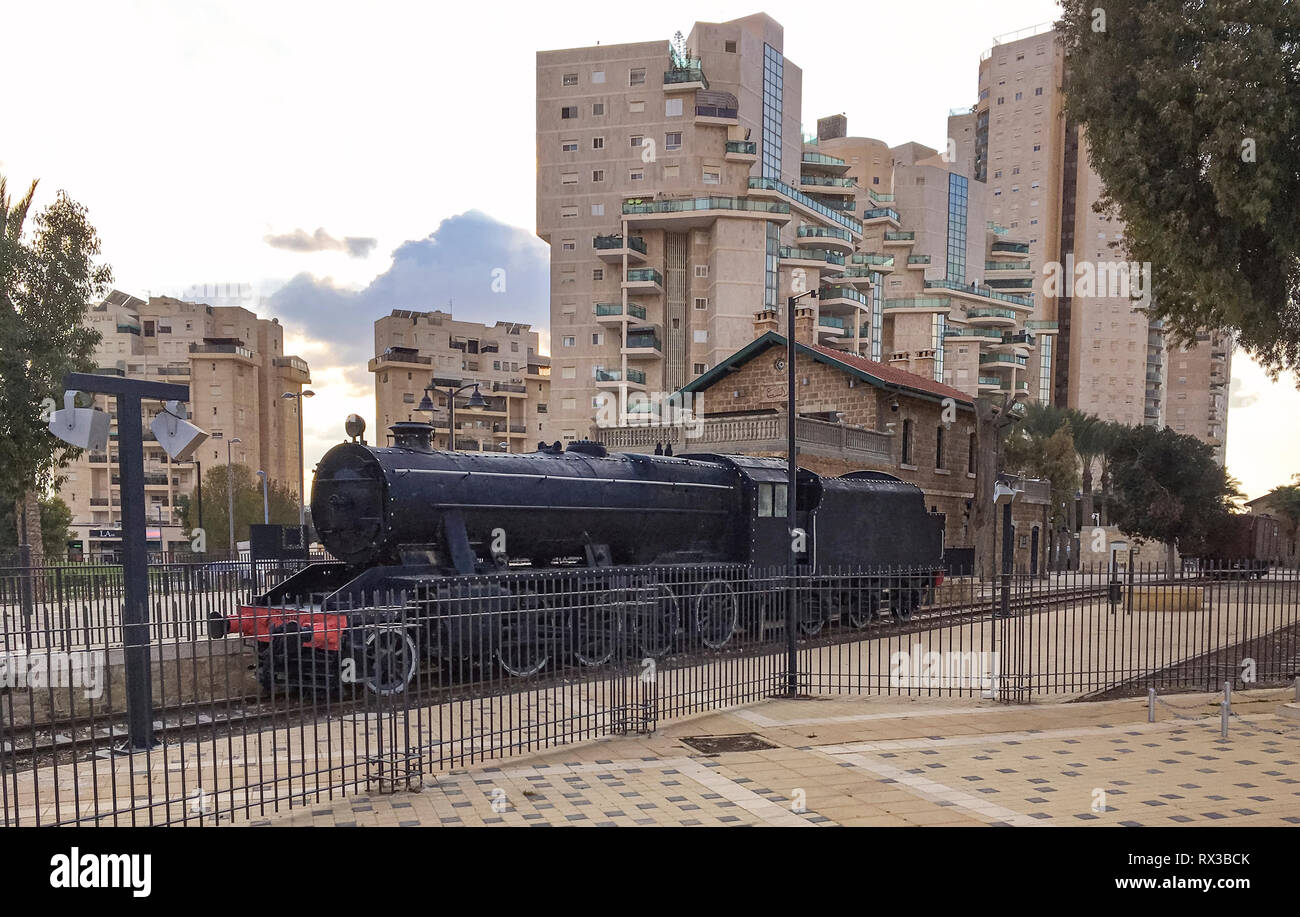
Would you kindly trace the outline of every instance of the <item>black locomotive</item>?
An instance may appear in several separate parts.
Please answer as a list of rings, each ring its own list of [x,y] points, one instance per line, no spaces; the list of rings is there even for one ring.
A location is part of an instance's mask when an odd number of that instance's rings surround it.
[[[762,631],[782,593],[752,587],[753,571],[787,566],[792,540],[786,519],[787,469],[784,459],[703,453],[674,456],[610,453],[600,444],[582,441],[517,455],[432,450],[429,424],[406,422],[392,425],[393,445],[383,448],[353,441],[332,448],[316,467],[311,499],[312,517],[322,544],[339,560],[307,567],[232,616],[212,620],[213,637],[235,632],[261,642],[261,681],[335,681],[351,668],[380,694],[403,690],[422,662],[489,655],[511,675],[532,675],[562,653],[587,666],[608,661],[618,640],[634,640],[641,654],[657,656],[688,645],[720,650],[742,626]],[[890,569],[890,575],[835,580],[843,589],[804,588],[800,593],[797,622],[806,636],[836,619],[860,628],[878,616],[909,617],[941,575],[942,522],[926,508],[921,489],[885,473],[861,471],[833,479],[800,469],[796,489],[800,581],[813,584],[821,572]],[[300,671],[305,652],[314,663],[310,677]]]

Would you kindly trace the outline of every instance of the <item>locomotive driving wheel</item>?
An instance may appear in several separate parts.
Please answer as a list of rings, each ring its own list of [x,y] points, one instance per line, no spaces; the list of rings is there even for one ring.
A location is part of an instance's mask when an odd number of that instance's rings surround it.
[[[911,620],[915,611],[921,605],[921,592],[917,589],[902,587],[893,590],[891,594],[891,613],[897,621],[904,622]]]
[[[626,599],[623,590],[610,590],[596,596],[594,602],[573,610],[573,648],[575,660],[586,666],[601,666],[611,659],[617,644],[620,627],[620,610]]]
[[[544,609],[531,608],[503,614],[496,653],[501,668],[513,677],[526,677],[536,674],[545,668],[549,661],[549,654],[546,644],[545,634]]]
[[[739,612],[739,602],[730,584],[720,579],[713,579],[706,583],[697,598],[695,605],[696,629],[704,645],[712,649],[720,649],[730,640],[738,622]]]
[[[825,596],[815,589],[799,593],[796,600],[797,618],[797,626],[800,634],[811,637],[819,633],[823,628],[827,618],[827,607],[830,597]]]
[[[638,646],[643,656],[658,657],[669,652],[680,625],[680,611],[677,598],[669,587],[661,583],[652,583],[639,588],[635,611],[631,619],[638,639]]]
[[[877,615],[880,604],[880,596],[878,592],[863,588],[858,588],[850,591],[841,607],[843,619],[853,628],[860,629],[871,623]]]
[[[372,626],[366,629],[361,648],[361,660],[364,685],[373,693],[382,696],[390,696],[404,692],[415,674],[418,664],[418,657],[414,640],[401,626]]]

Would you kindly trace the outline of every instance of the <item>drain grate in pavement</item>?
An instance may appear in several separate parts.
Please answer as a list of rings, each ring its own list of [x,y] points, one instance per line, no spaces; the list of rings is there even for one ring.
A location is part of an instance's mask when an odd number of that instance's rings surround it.
[[[713,736],[696,736],[681,738],[683,743],[703,753],[711,755],[728,752],[745,752],[772,749],[779,747],[755,734],[744,734]]]

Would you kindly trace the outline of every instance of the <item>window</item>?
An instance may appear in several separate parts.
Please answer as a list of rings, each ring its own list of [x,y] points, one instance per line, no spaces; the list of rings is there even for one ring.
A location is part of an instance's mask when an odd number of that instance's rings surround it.
[[[604,203],[591,204],[591,216],[604,216]]]
[[[1015,92],[1015,101],[1021,101],[1023,98],[1023,92]]]
[[[1000,179],[1002,176],[1002,170],[995,170],[993,178]]]
[[[604,148],[604,137],[593,137],[592,142],[592,150],[600,150]]]
[[[671,98],[665,100],[665,117],[680,117],[683,111],[682,98]]]
[[[787,512],[787,498],[788,494],[787,485],[783,483],[759,483],[757,491],[757,516],[762,517],[785,517]]]
[[[594,84],[603,84],[605,81],[605,72],[601,69],[596,71],[592,71],[591,76],[591,82]]]
[[[562,75],[562,86],[576,86],[578,83],[578,73],[567,73]]]
[[[1037,152],[1041,150],[1041,144],[1037,144],[1033,145],[1033,152]]]
[[[878,185],[880,181],[878,176],[873,176],[873,185]]]
[[[574,336],[563,336],[562,341],[562,346],[569,347],[575,346],[576,340]]]
[[[708,343],[708,333],[707,329],[698,329],[693,332],[693,339],[695,343]]]
[[[693,363],[693,371],[696,376],[701,375],[707,372],[707,364],[703,363]]]
[[[629,181],[640,181],[644,180],[645,174],[643,169],[629,171]]]
[[[410,392],[403,393],[403,403],[411,404],[415,403],[415,398],[414,394]]]
[[[682,142],[682,136],[681,132],[670,132],[665,134],[665,150],[676,150],[680,149]]]
[[[1042,87],[1038,87],[1036,88],[1035,89],[1035,96],[1041,96],[1043,92],[1043,91]]]
[[[1005,98],[1006,97],[999,96],[997,99],[997,104],[1000,105],[1004,104]]]
[[[603,182],[605,179],[605,174],[604,170],[593,170],[592,175],[592,182]]]
[[[638,68],[629,70],[629,86],[644,85],[646,80],[646,68]]]
[[[561,108],[561,119],[576,119],[578,116],[577,106],[566,106]]]
[[[697,310],[707,310],[708,306],[708,299],[705,297],[694,297],[694,308]]]
[[[577,206],[562,206],[560,212],[560,217],[565,219],[570,218],[577,218]]]
[[[629,101],[629,113],[640,113],[644,112],[645,106],[645,101]]]
[[[578,141],[576,140],[568,140],[562,141],[561,148],[563,152],[577,152],[578,148]]]
[[[592,281],[603,281],[603,268],[599,269],[593,269],[592,274]]]
[[[603,337],[604,337],[603,333],[592,333],[592,344],[598,346],[603,345],[604,342]]]
[[[703,172],[703,183],[716,185],[720,183],[720,171],[712,170],[706,168]]]
[[[697,278],[707,278],[709,275],[709,265],[705,264],[697,264],[694,268],[694,276]]]
[[[630,146],[633,148],[638,148],[642,146],[644,141],[643,135],[632,134],[629,138]]]
[[[561,367],[561,378],[567,380],[572,380],[576,379],[576,367],[571,366]]]
[[[573,185],[578,183],[578,173],[574,172],[561,173],[561,185]]]
[[[976,473],[977,449],[977,435],[973,432],[968,435],[968,455],[967,472],[972,475]]]
[[[936,444],[935,467],[937,471],[946,469],[944,453],[944,444],[945,431],[943,426],[939,425],[936,429]]]
[[[901,463],[904,465],[911,465],[913,457],[912,441],[913,439],[913,422],[909,419],[903,421]]]
[[[724,41],[724,51],[727,53],[736,53],[737,49],[737,42],[733,40]]]
[[[605,108],[604,103],[592,103],[592,116],[603,116],[605,113]]]
[[[572,239],[564,239],[562,242],[562,251],[576,251],[576,240]]]

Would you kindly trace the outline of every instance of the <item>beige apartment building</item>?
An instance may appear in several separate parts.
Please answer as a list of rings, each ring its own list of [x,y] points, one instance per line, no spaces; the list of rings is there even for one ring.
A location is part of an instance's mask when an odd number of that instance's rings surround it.
[[[1059,329],[1039,362],[1038,397],[1119,422],[1170,427],[1199,437],[1214,446],[1222,462],[1227,405],[1223,394],[1230,366],[1231,339],[1220,335],[1203,335],[1204,341],[1189,354],[1166,340],[1162,322],[1151,319],[1129,299],[1122,283],[1112,282],[1121,272],[1123,224],[1093,208],[1104,188],[1089,163],[1083,130],[1065,117],[1063,90],[1068,71],[1062,45],[1049,24],[998,37],[979,62],[978,98],[972,109],[950,115],[949,133],[960,160],[971,159],[975,177],[987,183],[990,219],[1028,237],[1032,283],[1038,291],[1034,323]],[[1054,286],[1046,283],[1045,268],[1056,263],[1065,282]],[[1127,276],[1128,291],[1140,289],[1141,274]]]
[[[539,353],[539,334],[527,324],[500,322],[490,325],[454,320],[450,312],[395,310],[374,322],[375,354],[367,366],[375,376],[376,420],[375,442],[384,445],[390,424],[409,420],[433,422],[435,447],[447,449],[451,441],[447,406],[451,391],[465,389],[455,397],[456,415],[455,449],[462,451],[529,452],[550,435],[546,428],[550,407],[550,358]],[[476,385],[485,405],[476,410],[468,406]],[[420,410],[427,389],[434,411]]]
[[[299,472],[297,399],[282,399],[284,392],[300,393],[311,378],[306,361],[283,352],[283,328],[276,319],[265,320],[243,307],[206,305],[167,297],[138,298],[116,290],[88,311],[87,321],[103,335],[95,356],[100,373],[189,385],[189,419],[211,435],[188,463],[172,462],[148,429],[163,405],[145,402],[145,491],[148,538],[151,550],[175,550],[191,541],[181,527],[176,508],[179,497],[192,497],[202,468],[227,461],[227,443],[240,440],[229,449],[231,459],[297,490]],[[73,526],[85,557],[112,557],[121,542],[121,500],[116,467],[116,402],[99,394],[95,404],[113,418],[108,453],[86,452],[66,470],[67,480],[59,492],[73,511]]]
[[[552,357],[556,368],[550,418],[559,439],[585,438],[614,397],[618,422],[635,423],[655,414],[655,399],[674,393],[750,342],[755,312],[785,309],[787,297],[813,289],[818,343],[933,378],[965,391],[1030,392],[1041,336],[1025,325],[1035,313],[1032,289],[1001,291],[987,277],[1021,287],[1032,276],[1025,241],[992,218],[970,163],[914,143],[891,149],[876,139],[849,137],[842,115],[824,119],[817,140],[805,143],[801,131],[801,70],[782,53],[783,28],[763,13],[724,23],[697,23],[681,48],[662,41],[540,52],[537,61],[537,232],[551,247]]]

